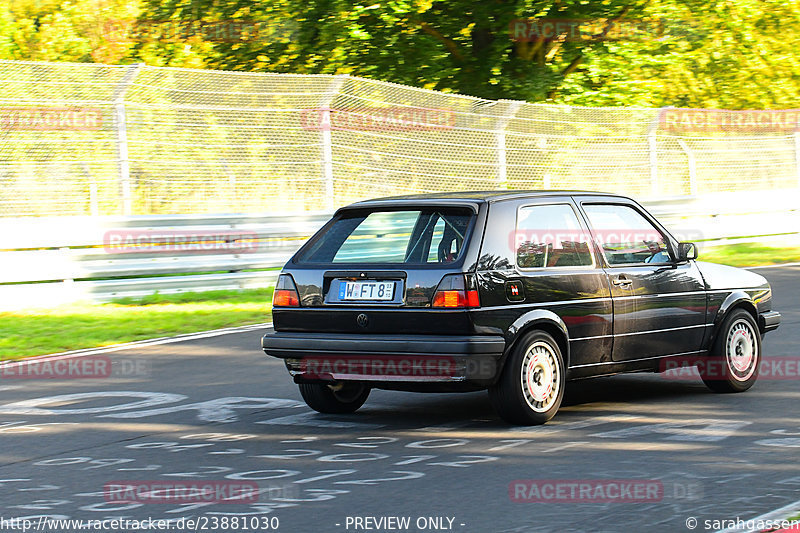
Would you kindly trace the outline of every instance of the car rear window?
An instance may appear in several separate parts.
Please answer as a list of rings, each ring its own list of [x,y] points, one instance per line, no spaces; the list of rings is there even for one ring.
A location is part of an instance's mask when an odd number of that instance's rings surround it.
[[[461,256],[465,240],[475,214],[468,208],[429,208],[376,211],[345,211],[322,233],[317,235],[306,249],[302,251],[296,259],[297,263],[324,263],[347,264],[377,263],[396,264],[424,264],[453,262]]]

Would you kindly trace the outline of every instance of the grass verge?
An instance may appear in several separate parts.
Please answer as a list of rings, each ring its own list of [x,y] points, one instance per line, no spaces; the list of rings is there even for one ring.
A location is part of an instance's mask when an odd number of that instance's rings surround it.
[[[713,247],[702,251],[699,256],[699,260],[739,267],[760,266],[785,263],[800,262],[800,247],[775,247],[749,243],[743,243]]]
[[[4,360],[85,348],[89,348],[166,336],[265,322],[271,319],[270,306],[272,289],[255,289],[240,291],[215,291],[169,295],[153,295],[141,298],[126,298],[107,304],[75,304],[49,309],[32,309],[0,313],[0,360]]]

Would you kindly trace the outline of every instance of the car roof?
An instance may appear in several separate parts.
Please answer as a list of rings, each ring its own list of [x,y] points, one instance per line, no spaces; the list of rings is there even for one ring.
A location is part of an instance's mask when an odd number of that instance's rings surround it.
[[[384,197],[360,201],[349,205],[348,207],[367,207],[375,205],[384,205],[394,203],[404,204],[415,201],[445,201],[449,203],[453,202],[480,203],[522,198],[528,198],[549,196],[593,195],[623,198],[622,196],[610,193],[592,191],[570,190],[496,190],[492,191],[461,191],[432,193]]]

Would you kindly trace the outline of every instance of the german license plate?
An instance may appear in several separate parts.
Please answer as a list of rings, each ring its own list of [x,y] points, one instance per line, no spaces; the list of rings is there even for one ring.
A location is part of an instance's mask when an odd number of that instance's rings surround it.
[[[394,299],[394,281],[341,281],[339,285],[339,299],[357,301],[363,300],[380,301],[389,301]]]

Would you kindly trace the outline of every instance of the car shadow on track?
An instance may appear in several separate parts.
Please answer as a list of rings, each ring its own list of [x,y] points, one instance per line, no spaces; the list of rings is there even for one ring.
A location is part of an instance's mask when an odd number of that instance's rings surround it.
[[[592,414],[629,414],[634,411],[638,414],[662,413],[666,410],[680,410],[688,404],[695,406],[703,399],[713,394],[699,381],[671,381],[663,379],[656,375],[620,375],[568,382],[561,408],[554,420],[562,422]],[[508,427],[493,411],[486,392],[439,394],[419,394],[388,391],[374,391],[366,403],[352,419],[357,420],[362,417],[373,423],[389,424],[393,427],[419,427],[420,425],[463,426],[468,423],[480,421],[491,426]]]

